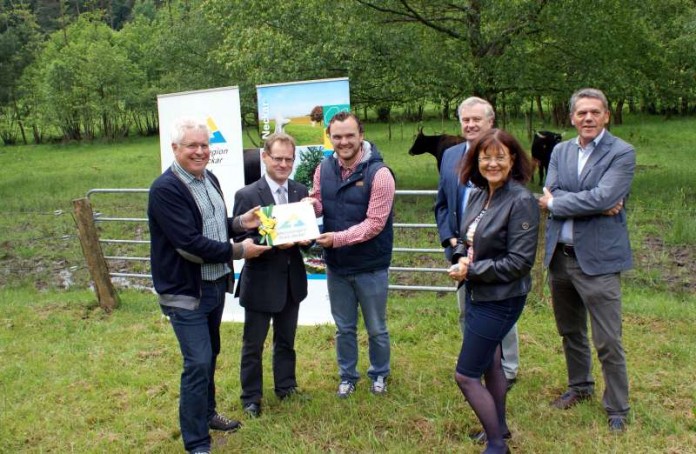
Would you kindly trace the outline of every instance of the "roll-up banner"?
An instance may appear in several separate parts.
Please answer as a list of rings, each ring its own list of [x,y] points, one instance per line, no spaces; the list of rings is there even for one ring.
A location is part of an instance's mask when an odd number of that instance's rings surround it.
[[[327,123],[337,112],[350,110],[349,82],[347,78],[339,78],[263,85],[257,86],[257,97],[259,128],[259,133],[262,140],[275,132],[284,132],[292,136],[297,143],[296,156],[292,178],[311,188],[314,165],[324,156],[330,155],[333,151],[325,131]],[[305,253],[304,257],[308,280],[308,297],[300,305],[299,324],[308,324],[333,323],[330,309],[324,264],[321,255],[321,248],[315,246]],[[259,176],[265,172],[261,163],[259,170]],[[257,157],[261,150],[256,150]]]
[[[161,169],[163,173],[174,161],[170,134],[174,121],[178,118],[186,116],[206,121],[210,131],[210,158],[207,168],[219,179],[225,198],[228,211],[231,216],[234,193],[244,185],[244,175],[240,101],[238,87],[226,87],[214,89],[159,95],[157,99],[160,130]]]

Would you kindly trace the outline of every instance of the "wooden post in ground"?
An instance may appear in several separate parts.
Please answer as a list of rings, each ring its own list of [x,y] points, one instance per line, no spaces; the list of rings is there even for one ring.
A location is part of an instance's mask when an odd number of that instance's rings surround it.
[[[536,259],[533,269],[533,288],[535,291],[540,302],[544,302],[544,289],[547,283],[545,278],[546,276],[546,270],[544,269],[543,262],[545,250],[545,239],[546,223],[548,212],[542,210],[540,215]]]
[[[82,198],[73,200],[74,218],[78,228],[79,237],[81,245],[94,286],[97,296],[99,304],[106,312],[110,312],[116,308],[120,303],[120,299],[111,282],[107,265],[100,245],[97,231],[94,223],[93,214],[90,202],[87,198]]]

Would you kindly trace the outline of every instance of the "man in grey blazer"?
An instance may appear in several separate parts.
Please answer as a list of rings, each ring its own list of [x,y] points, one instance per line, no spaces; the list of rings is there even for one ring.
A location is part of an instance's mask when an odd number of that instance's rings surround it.
[[[260,416],[263,384],[262,375],[262,354],[271,319],[273,323],[273,369],[275,394],[282,400],[297,393],[295,338],[298,319],[299,304],[307,295],[307,277],[299,246],[308,246],[311,242],[307,241],[303,243],[279,245],[250,260],[246,260],[240,276],[236,294],[245,310],[245,318],[240,370],[241,398],[244,412],[248,417]],[[262,159],[266,167],[265,175],[255,182],[239,190],[235,195],[234,213],[244,213],[253,207],[298,202],[309,194],[304,185],[289,179],[295,157],[295,143],[292,137],[284,133],[275,133],[266,138]],[[261,239],[257,230],[236,235],[235,242],[250,238],[257,242]]]
[[[578,138],[557,145],[552,154],[543,196],[539,200],[540,207],[549,211],[546,234],[545,266],[549,266],[549,280],[557,329],[562,338],[568,373],[568,390],[551,403],[555,407],[564,410],[592,397],[594,389],[594,380],[591,373],[591,352],[587,334],[588,313],[592,329],[592,338],[601,364],[605,385],[603,405],[607,412],[610,431],[619,432],[625,431],[629,409],[627,368],[621,337],[622,332],[620,272],[631,268],[632,261],[624,203],[629,193],[635,170],[635,150],[631,145],[614,136],[606,130],[610,115],[606,98],[600,90],[585,88],[574,93],[570,101],[570,118],[578,133]]]

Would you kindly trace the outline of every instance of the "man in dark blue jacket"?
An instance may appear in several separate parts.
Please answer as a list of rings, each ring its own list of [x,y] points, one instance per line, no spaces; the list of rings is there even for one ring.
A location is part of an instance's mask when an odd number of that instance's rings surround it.
[[[184,118],[175,122],[172,134],[172,147],[176,160],[150,187],[148,212],[151,241],[151,265],[154,284],[162,312],[169,318],[179,343],[184,362],[180,391],[179,415],[182,436],[185,448],[189,453],[210,453],[211,438],[208,429],[231,431],[239,429],[240,423],[220,415],[216,410],[214,375],[217,355],[220,351],[220,326],[225,300],[225,293],[232,290],[234,275],[231,264],[233,259],[256,257],[269,248],[256,245],[250,240],[234,245],[230,242],[231,232],[257,228],[260,221],[254,214],[256,207],[233,219],[227,217],[225,204],[218,179],[205,168],[210,157],[209,142],[209,131],[205,122]]]

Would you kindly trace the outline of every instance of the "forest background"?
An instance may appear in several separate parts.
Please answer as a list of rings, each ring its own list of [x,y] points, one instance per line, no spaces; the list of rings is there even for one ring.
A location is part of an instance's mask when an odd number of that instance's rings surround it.
[[[257,122],[254,85],[297,80],[349,77],[351,85],[351,105],[363,115],[383,122],[423,120],[428,106],[437,105],[440,119],[451,119],[459,100],[473,94],[488,98],[495,106],[501,127],[511,118],[526,117],[529,134],[540,125],[565,126],[568,111],[567,99],[574,89],[589,85],[603,88],[610,100],[614,124],[622,124],[624,112],[666,115],[693,115],[696,111],[696,2],[689,0],[553,0],[482,1],[478,0],[287,0],[283,1],[201,0],[0,0],[0,138],[5,145],[118,138],[135,135],[155,135],[159,129],[155,95],[230,85],[240,86],[244,126],[253,128]]]

